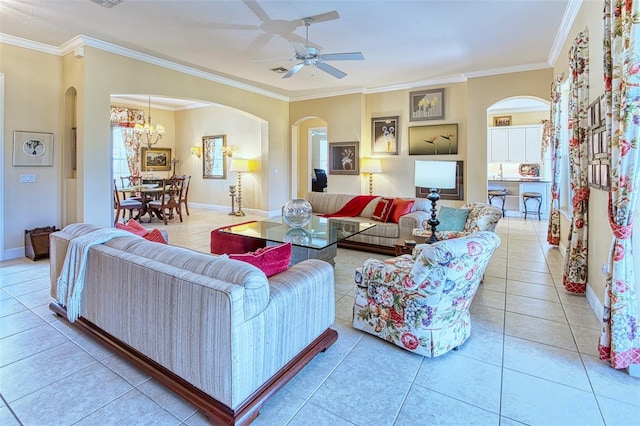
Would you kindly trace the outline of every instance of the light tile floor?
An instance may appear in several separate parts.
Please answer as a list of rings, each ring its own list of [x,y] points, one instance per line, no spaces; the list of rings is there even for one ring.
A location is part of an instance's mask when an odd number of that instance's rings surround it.
[[[584,298],[564,293],[561,283],[563,259],[558,250],[545,244],[546,222],[508,218],[500,221],[497,231],[503,241],[493,258],[472,307],[472,336],[459,350],[431,360],[418,356],[351,328],[353,271],[373,254],[339,249],[335,270],[337,342],[308,365],[264,407],[255,425],[407,425],[450,424],[631,425],[640,419],[640,380],[615,370],[597,358],[599,322]],[[125,425],[134,424],[199,425],[207,421],[195,408],[49,312],[49,261],[22,258],[0,263],[0,425]],[[171,243],[208,253],[209,232],[216,227],[241,221],[224,213],[192,208],[182,224],[175,221],[166,226],[157,221],[144,226],[167,229]]]

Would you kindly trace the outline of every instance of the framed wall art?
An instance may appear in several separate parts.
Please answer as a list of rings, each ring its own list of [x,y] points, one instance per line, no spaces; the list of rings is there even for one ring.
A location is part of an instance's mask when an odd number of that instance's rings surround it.
[[[444,87],[439,89],[425,90],[413,92],[410,92],[410,121],[441,120],[445,119],[445,91]]]
[[[359,142],[345,142],[343,143],[329,143],[329,174],[342,175],[359,175]]]
[[[151,148],[151,149],[143,147],[141,151],[141,167],[142,171],[171,171],[171,148]]]
[[[213,136],[205,136],[202,138],[203,142],[203,178],[208,179],[226,179],[227,161],[227,155],[225,155],[226,144],[226,135],[217,135]]]
[[[463,161],[456,161],[456,188],[450,189],[440,189],[439,192],[441,200],[464,200],[463,171]],[[416,198],[427,198],[431,191],[431,189],[422,187],[416,187]]]
[[[13,166],[37,167],[42,166],[53,166],[53,133],[34,132],[22,131],[14,131],[13,162]]]
[[[494,126],[500,127],[503,126],[511,126],[512,120],[512,116],[494,116]]]
[[[435,155],[458,154],[458,126],[455,122],[454,124],[435,125],[425,126],[417,126],[409,127],[409,155]]]
[[[399,116],[394,116],[390,117],[386,117],[372,118],[372,141],[371,154],[381,154],[398,155],[399,149]]]

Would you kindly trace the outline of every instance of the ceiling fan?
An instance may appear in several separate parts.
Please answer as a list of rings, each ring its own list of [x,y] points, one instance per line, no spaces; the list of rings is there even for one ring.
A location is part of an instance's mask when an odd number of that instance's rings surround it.
[[[308,36],[309,28],[314,19],[312,16],[301,19],[306,28],[306,40],[305,44],[293,41],[289,41],[295,50],[295,60],[300,61],[287,72],[282,78],[289,78],[293,76],[305,66],[313,66],[339,79],[344,78],[347,74],[340,70],[326,63],[325,61],[348,60],[364,60],[364,55],[360,52],[339,53],[327,54],[321,54],[319,49],[309,45],[309,40]]]

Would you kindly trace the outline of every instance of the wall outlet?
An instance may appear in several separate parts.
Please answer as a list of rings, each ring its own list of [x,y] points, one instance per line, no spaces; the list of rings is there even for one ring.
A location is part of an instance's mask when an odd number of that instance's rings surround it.
[[[20,182],[23,183],[35,183],[36,181],[36,175],[34,174],[21,174],[20,177]]]

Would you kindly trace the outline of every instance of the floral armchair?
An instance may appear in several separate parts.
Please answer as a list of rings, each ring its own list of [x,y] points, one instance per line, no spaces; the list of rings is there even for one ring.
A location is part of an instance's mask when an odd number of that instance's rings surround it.
[[[431,245],[419,245],[412,256],[408,254],[386,260],[369,259],[356,272],[356,283],[353,322],[354,327],[386,340],[404,349],[429,357],[439,356],[463,344],[470,335],[471,330],[469,309],[488,263],[494,251],[500,244],[500,239],[494,232],[482,231],[465,237],[437,242]]]
[[[475,202],[469,203],[461,207],[463,209],[471,209],[467,218],[464,227],[462,231],[436,231],[437,240],[443,240],[457,238],[468,235],[472,233],[483,231],[495,231],[496,226],[502,215],[502,211],[497,207],[484,203]],[[422,226],[426,229],[413,229],[413,235],[431,237],[431,232],[430,227],[425,220]]]

